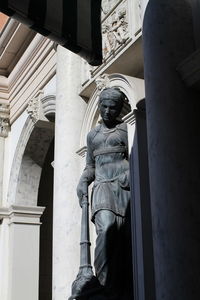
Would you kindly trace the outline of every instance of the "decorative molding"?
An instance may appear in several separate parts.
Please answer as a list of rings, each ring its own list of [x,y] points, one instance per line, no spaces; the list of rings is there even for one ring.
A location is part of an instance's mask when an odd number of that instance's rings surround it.
[[[10,113],[9,106],[5,104],[0,104],[0,137],[7,137],[10,130],[10,124],[9,117]]]
[[[82,147],[77,151],[76,152],[79,156],[84,157],[85,157],[87,152],[87,148],[88,147],[84,146]]]
[[[193,86],[199,90],[200,90],[200,49],[199,49],[193,53],[180,64],[177,68],[177,70],[181,76],[183,80],[188,87],[192,87]]]
[[[31,30],[18,22],[11,19],[2,33],[0,37],[0,69],[5,69],[2,74],[8,77],[0,76],[0,82],[4,81],[0,88],[0,99],[9,99],[10,105],[10,123],[12,124],[26,109],[29,101],[35,97],[39,90],[43,89],[56,72],[56,56],[55,43],[43,36]]]
[[[26,51],[21,57],[18,62],[16,66],[11,73],[8,78],[8,89],[10,104],[10,119],[11,125],[27,107],[29,101],[34,98],[37,97],[38,91],[42,90],[45,86],[51,79],[56,73],[56,53],[53,47],[53,42],[42,36],[37,34],[30,44]]]
[[[45,209],[45,207],[31,206],[24,206],[12,205],[9,207],[4,207],[0,208],[0,217],[1,223],[4,218],[8,218],[9,220],[9,225],[14,224],[21,224],[36,225],[41,225],[40,218],[43,213]]]

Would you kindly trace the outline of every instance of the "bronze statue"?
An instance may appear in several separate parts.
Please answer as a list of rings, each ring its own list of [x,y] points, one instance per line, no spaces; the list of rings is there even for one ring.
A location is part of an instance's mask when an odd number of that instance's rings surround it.
[[[133,300],[132,287],[133,284],[132,279],[130,223],[129,205],[130,199],[129,174],[127,125],[118,119],[124,103],[125,95],[116,87],[104,89],[101,93],[99,99],[99,108],[102,119],[102,123],[89,132],[87,138],[87,149],[86,166],[81,177],[77,188],[77,192],[81,206],[84,198],[88,192],[88,186],[94,181],[91,200],[92,220],[95,225],[97,235],[95,251],[95,261],[94,259],[95,274],[102,288],[102,295],[105,297],[97,299],[122,299]]]

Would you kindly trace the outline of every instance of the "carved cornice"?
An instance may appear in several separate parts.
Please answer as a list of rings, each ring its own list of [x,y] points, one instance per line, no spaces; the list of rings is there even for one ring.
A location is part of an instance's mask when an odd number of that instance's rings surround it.
[[[53,42],[38,34],[37,34],[31,43],[30,43],[28,48],[22,56],[8,78],[9,94],[9,98],[11,106],[10,119],[11,125],[27,107],[29,101],[35,97],[36,97],[37,91],[42,89],[52,78],[56,72],[56,53],[53,47]]]
[[[9,117],[10,113],[9,106],[5,104],[0,104],[0,136],[3,137],[7,137],[10,130],[10,124]]]

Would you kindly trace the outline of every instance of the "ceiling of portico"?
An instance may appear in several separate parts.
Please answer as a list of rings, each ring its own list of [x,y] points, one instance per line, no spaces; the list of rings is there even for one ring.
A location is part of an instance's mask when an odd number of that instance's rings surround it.
[[[0,75],[8,77],[11,72],[19,60],[20,58],[27,48],[30,42],[34,37],[37,34],[31,30],[27,27],[12,19],[9,19],[9,20],[4,28],[0,34]]]
[[[0,33],[2,31],[7,22],[9,18],[8,16],[7,16],[2,13],[0,13]]]

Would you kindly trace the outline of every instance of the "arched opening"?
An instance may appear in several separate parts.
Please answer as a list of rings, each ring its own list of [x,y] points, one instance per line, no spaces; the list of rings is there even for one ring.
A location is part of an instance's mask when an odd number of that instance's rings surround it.
[[[34,241],[33,255],[23,254],[24,256],[18,257],[19,273],[12,276],[18,277],[21,283],[23,278],[27,278],[27,286],[30,285],[33,289],[36,295],[40,295],[40,300],[51,300],[52,286],[52,233],[53,211],[53,168],[51,164],[54,159],[54,124],[47,121],[38,121],[35,124],[29,116],[25,123],[20,137],[18,143],[13,161],[9,186],[9,195],[8,199],[10,204],[15,205],[19,208],[25,208],[25,211],[41,209],[45,208],[44,215],[37,221],[38,228],[36,233],[36,224],[29,223],[30,213],[23,213],[24,218],[26,218],[26,225],[30,233],[26,240],[27,243]],[[30,270],[24,271],[21,266],[23,261],[29,261],[30,266],[34,268],[30,277],[29,275]],[[21,242],[24,236],[24,225],[19,225],[20,237]],[[22,241],[22,248],[25,242],[26,241]],[[19,292],[23,295],[23,292]]]
[[[53,168],[51,164],[54,159],[54,140],[52,140],[47,153],[45,159],[42,170],[39,187],[38,194],[38,206],[46,207],[41,219],[42,224],[40,228],[40,250],[39,279],[39,300],[52,300],[52,246],[53,224]]]

